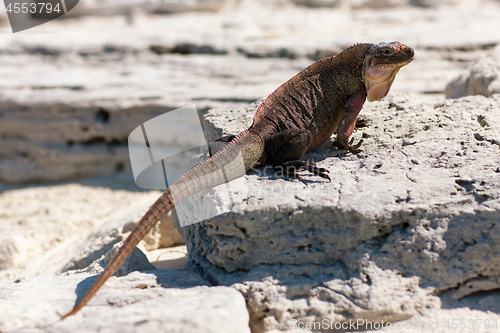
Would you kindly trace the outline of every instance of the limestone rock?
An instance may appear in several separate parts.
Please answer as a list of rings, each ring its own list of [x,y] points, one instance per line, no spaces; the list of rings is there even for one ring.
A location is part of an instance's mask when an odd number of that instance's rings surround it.
[[[347,7],[355,9],[367,9],[398,8],[410,6],[425,7],[435,7],[445,5],[457,5],[464,2],[463,0],[292,0],[295,4],[310,7]]]
[[[55,274],[61,272],[84,270],[97,274],[103,264],[96,261],[108,253],[118,243],[124,239],[160,193],[155,191],[144,193],[137,193],[84,186],[74,184],[50,187],[43,187],[9,191],[0,195],[0,214],[2,221],[0,228],[0,279],[15,279],[19,276],[29,277],[42,274]],[[182,238],[172,225],[169,214],[151,231],[139,245],[141,250],[146,251],[182,243]],[[134,270],[152,268],[144,257]],[[92,263],[96,268],[88,268]]]
[[[143,240],[145,244],[145,248],[149,251],[161,248],[165,248],[170,247],[176,245],[184,244],[183,238],[176,228],[175,229],[172,223],[172,219],[170,214],[166,214],[160,222],[156,224],[151,231],[147,234]],[[128,230],[132,230],[136,223],[135,223],[128,226]]]
[[[155,270],[155,266],[151,264],[148,260],[146,256],[142,251],[136,248],[134,250],[124,262],[118,269],[114,275],[119,276],[124,276],[134,271],[142,271]],[[91,263],[90,265],[82,269],[74,271],[69,271],[70,274],[80,273],[84,272],[96,275],[101,274],[123,244],[123,241],[118,243],[114,244],[112,248],[104,255],[100,258]]]
[[[93,176],[106,176],[129,167],[126,139],[131,130],[144,121],[169,110],[195,103],[200,110],[214,107],[241,106],[271,92],[314,60],[337,53],[355,42],[374,42],[387,41],[387,31],[398,31],[393,37],[417,49],[416,59],[395,82],[394,89],[423,93],[442,94],[445,85],[468,65],[474,55],[484,53],[484,47],[497,41],[500,28],[495,3],[470,5],[470,10],[464,11],[460,6],[442,7],[437,5],[448,1],[407,1],[397,9],[398,0],[370,1],[350,1],[351,8],[386,7],[385,11],[367,10],[352,16],[345,6],[319,9],[293,5],[290,1],[240,1],[229,9],[202,13],[185,13],[177,15],[147,15],[148,6],[181,4],[181,1],[128,1],[100,1],[81,2],[68,14],[88,6],[97,14],[134,12],[139,6],[145,10],[130,14],[133,20],[117,15],[102,17],[92,15],[68,20],[55,20],[35,28],[37,32],[50,31],[65,31],[57,39],[46,33],[26,34],[21,40],[9,32],[0,42],[2,87],[0,109],[2,141],[0,148],[0,181],[12,184],[80,179]],[[408,4],[425,3],[437,8],[431,11],[408,9]],[[182,3],[188,6],[223,2],[194,0]],[[312,5],[337,1],[301,1]]]
[[[0,241],[0,270],[9,268],[15,265],[20,261],[19,255],[20,251],[19,252],[18,245],[14,237],[3,237]]]
[[[191,259],[186,268],[199,272],[213,283],[234,287],[239,291],[216,287],[192,272],[136,272],[110,280],[85,310],[61,323],[54,311],[68,311],[96,277],[84,273],[53,276],[64,268],[73,271],[102,267],[94,263],[119,242],[159,194],[130,193],[77,186],[50,186],[7,192],[0,183],[0,332],[149,331],[183,331],[248,332],[248,310],[254,331],[284,332],[293,322],[307,324],[319,319],[342,320],[361,318],[404,320],[394,324],[416,333],[434,331],[437,321],[441,330],[446,319],[480,318],[500,321],[498,265],[498,98],[464,98],[456,101],[422,100],[414,96],[393,95],[380,103],[368,104],[361,114],[369,125],[353,135],[365,139],[364,153],[355,157],[330,148],[329,143],[308,155],[336,175],[331,185],[307,175],[302,183],[275,176],[270,168],[255,170],[234,187],[205,196],[208,205],[191,204],[190,216],[215,207],[234,211],[189,228]],[[397,77],[393,90],[441,95],[447,82],[499,39],[498,1],[411,0],[295,1],[242,0],[235,7],[228,1],[162,1],[168,6],[160,10],[159,1],[93,1],[81,2],[68,16],[86,8],[88,12],[77,20],[59,19],[33,29],[33,34],[11,34],[4,11],[0,76],[2,81],[0,167],[1,179],[14,184],[104,175],[97,183],[120,189],[112,175],[128,165],[124,139],[133,127],[159,113],[193,103],[201,109],[242,105],[266,95],[314,60],[336,53],[354,43],[387,41],[388,34],[417,49],[416,60]],[[210,130],[215,134],[235,134],[250,123],[252,115],[235,109]],[[201,3],[220,3],[218,12],[174,15],[148,15],[156,11],[172,12]],[[142,249],[160,246],[161,238],[155,230]],[[266,235],[266,227],[285,234]],[[290,328],[289,332],[312,332],[308,329]],[[434,10],[421,10],[413,7],[430,7]],[[324,6],[321,10],[304,6]],[[247,302],[246,312],[241,293]]]
[[[0,123],[0,127],[4,140],[1,150],[0,171],[0,181],[12,184],[45,181],[55,181],[109,174],[131,168],[128,153],[128,136],[133,129],[148,120],[158,115],[172,110],[171,108],[149,107],[124,110],[118,112],[100,107],[75,107],[64,105],[40,105],[22,106],[8,103],[0,106],[0,116],[5,120]]]
[[[120,231],[123,224],[139,218],[141,213],[157,198],[159,192],[135,193],[70,184],[52,187],[38,187],[8,191],[0,194],[0,214],[2,221],[0,225],[0,278],[16,278],[17,272],[24,271],[23,276],[31,276],[42,273],[56,274],[74,255],[75,259],[71,269],[86,268],[90,263],[104,254],[122,238]],[[86,253],[79,258],[78,253]]]
[[[414,310],[436,305],[431,296],[420,297],[429,293],[420,288],[431,288],[436,295],[459,287],[454,299],[466,297],[480,290],[493,290],[498,288],[500,248],[496,241],[500,226],[500,113],[500,98],[470,97],[454,100],[421,99],[409,94],[393,94],[381,101],[367,104],[361,114],[367,125],[354,134],[356,140],[364,138],[364,153],[354,156],[330,147],[330,141],[304,156],[331,170],[331,183],[304,173],[302,182],[277,176],[269,167],[254,170],[243,177],[246,195],[242,196],[224,189],[217,196],[217,187],[211,192],[219,206],[232,197],[232,211],[182,228],[189,254],[188,268],[199,272],[213,283],[231,285],[268,276],[274,276],[279,282],[276,290],[285,290],[302,275],[314,277],[323,284],[328,280],[318,276],[337,274],[345,282],[361,275],[368,259],[385,276],[396,273],[419,280],[419,287],[404,289],[405,280],[400,278],[391,285],[394,290],[405,290]],[[217,135],[234,133],[246,127],[248,116],[242,109],[231,112],[209,112],[208,119]],[[279,315],[291,307],[283,298],[276,313],[272,314],[256,304],[251,317],[254,327],[282,327],[290,317]],[[305,322],[322,318],[321,312],[310,316],[298,310],[296,320]],[[382,319],[384,311],[371,310],[372,318]],[[207,200],[197,206],[200,211],[211,209]],[[396,317],[406,312],[391,313]],[[305,288],[308,283],[297,283]],[[252,281],[245,285],[251,289]]]
[[[178,271],[160,271],[155,269],[139,249],[135,249],[133,253],[119,269],[118,274],[124,277],[112,277],[82,312],[63,321],[59,320],[57,313],[69,311],[91,285],[116,252],[121,243],[117,244],[127,232],[125,226],[134,224],[158,196],[158,192],[142,193],[132,193],[73,185],[67,185],[10,191],[0,194],[1,235],[0,257],[4,266],[0,272],[0,332],[114,332],[118,330],[126,332],[135,332],[145,330],[159,332],[190,332],[202,330],[208,332],[250,332],[248,325],[248,314],[243,296],[233,288],[215,287],[195,273]],[[66,272],[57,276],[62,269]]]
[[[338,330],[342,328],[342,323],[363,321],[375,323],[387,322],[393,322],[406,319],[418,313],[421,308],[435,309],[439,308],[440,302],[438,298],[428,296],[433,292],[431,288],[424,290],[418,286],[418,277],[405,278],[393,271],[380,269],[372,262],[366,262],[366,266],[360,269],[360,277],[342,278],[323,280],[324,276],[319,277],[310,275],[306,278],[298,278],[293,282],[284,283],[281,276],[277,279],[270,277],[265,278],[261,281],[250,281],[234,284],[233,287],[242,292],[246,299],[250,314],[253,332],[264,332],[276,329],[285,330],[289,328],[305,327]]]
[[[469,72],[461,75],[450,82],[446,87],[445,94],[447,98],[457,98],[470,95],[482,95],[488,97],[494,94],[500,93],[500,44],[498,46],[476,61],[471,67]]]
[[[165,332],[230,332],[235,333],[250,332],[248,325],[248,314],[242,294],[232,288],[224,287],[208,287],[208,283],[195,274],[189,272],[152,270],[147,272],[134,272],[124,277],[112,277],[108,282],[85,308],[76,315],[61,322],[56,312],[65,312],[71,309],[76,299],[81,297],[94,281],[96,277],[85,273],[63,276],[30,278],[12,282],[0,282],[0,328],[2,332],[132,332],[144,331]]]
[[[234,0],[190,0],[186,1],[176,0],[150,0],[146,2],[134,0],[110,1],[98,1],[92,0],[77,4],[76,8],[69,12],[70,17],[85,15],[111,16],[112,15],[131,15],[135,12],[162,13],[167,14],[191,11],[217,11],[233,5]]]

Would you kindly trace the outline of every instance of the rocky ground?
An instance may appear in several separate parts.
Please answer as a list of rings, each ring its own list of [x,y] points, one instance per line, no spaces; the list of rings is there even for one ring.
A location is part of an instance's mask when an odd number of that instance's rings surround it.
[[[0,82],[0,295],[0,332],[133,331],[217,332],[312,331],[298,328],[326,320],[316,331],[327,331],[336,324],[356,320],[393,322],[393,327],[381,330],[495,332],[500,324],[500,283],[498,238],[500,221],[500,70],[499,1],[214,1],[89,3],[78,5],[69,19],[60,19],[21,33],[12,34],[4,16],[2,23]],[[135,185],[128,159],[127,139],[130,131],[152,117],[192,103],[204,114],[208,113],[207,131],[212,135],[233,134],[250,123],[248,104],[265,96],[312,61],[337,52],[356,42],[399,41],[416,48],[415,62],[401,70],[387,99],[366,105],[361,114],[367,125],[353,135],[364,140],[364,153],[356,156],[332,149],[329,142],[307,156],[332,172],[331,184],[307,176],[302,183],[257,170],[238,180],[229,197],[216,191],[206,195],[228,212],[208,222],[182,229],[190,253],[187,258],[168,216],[147,238],[122,269],[80,314],[59,323],[56,311],[67,312],[95,278],[118,245],[160,192],[142,190]],[[210,210],[197,202],[186,211]]]

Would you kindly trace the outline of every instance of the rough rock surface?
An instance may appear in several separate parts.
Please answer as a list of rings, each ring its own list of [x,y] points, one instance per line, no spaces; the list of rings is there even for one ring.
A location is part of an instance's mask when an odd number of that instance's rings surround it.
[[[97,251],[94,258],[87,261],[85,266],[75,268],[85,267],[110,249],[112,245],[121,240],[121,224],[134,221],[147,205],[153,203],[159,192],[137,193],[99,188],[90,188],[74,184],[54,187],[39,187],[8,191],[0,194],[0,214],[1,218],[0,229],[0,254],[1,278],[14,278],[19,270],[25,270],[24,277],[42,273],[55,273],[62,268],[62,262],[80,250],[79,245],[89,236]],[[122,207],[117,212],[117,206]]]
[[[442,95],[446,84],[499,41],[499,1],[348,1],[338,7],[308,8],[316,1],[304,1],[309,7],[295,5],[290,1],[152,1],[144,2],[131,0],[118,2],[100,1],[81,2],[70,13],[88,9],[87,13],[77,19],[58,19],[20,34],[12,34],[6,20],[1,26],[0,55],[0,119],[0,181],[12,184],[67,180],[99,175],[106,176],[128,167],[126,140],[130,130],[149,117],[193,103],[202,111],[212,107],[243,106],[267,94],[315,60],[337,53],[355,42],[374,42],[399,40],[416,48],[416,60],[405,69],[406,76],[399,76],[393,89],[427,94]],[[187,12],[169,15],[151,15],[151,11],[159,11],[161,6],[181,6],[193,7],[214,4],[222,6],[215,12]],[[434,9],[428,10],[414,7],[426,2]],[[457,6],[439,6],[449,2],[456,2]],[[384,10],[369,10],[376,6],[384,5]]]
[[[60,321],[56,311],[64,312],[70,310],[77,298],[81,297],[94,281],[96,277],[85,273],[63,276],[20,279],[15,283],[0,282],[0,328],[2,332],[10,333],[19,332],[134,332],[142,331],[167,332],[226,332],[239,333],[250,332],[248,325],[248,314],[243,297],[234,288],[222,287],[208,287],[206,282],[197,275],[189,272],[152,270],[145,272],[133,272],[122,278],[113,277],[81,314]]]
[[[498,43],[500,2],[496,0],[334,0],[94,1],[82,2],[68,14],[79,19],[58,19],[25,32],[12,35],[5,12],[0,13],[0,87],[0,163],[2,172],[0,190],[0,332],[160,331],[248,332],[248,318],[255,332],[311,332],[321,318],[344,324],[346,319],[401,320],[379,331],[424,333],[451,330],[452,320],[466,320],[468,332],[492,332],[483,320],[500,323],[500,297],[498,275],[498,214],[498,97],[451,100],[421,99],[427,96],[443,97],[445,85]],[[362,114],[369,125],[354,135],[365,139],[365,153],[356,157],[324,146],[308,155],[331,170],[336,179],[329,185],[313,177],[304,177],[304,184],[275,176],[271,169],[260,169],[236,181],[232,189],[209,193],[204,197],[212,212],[234,210],[203,225],[200,246],[206,247],[207,260],[194,253],[187,267],[205,275],[210,281],[235,288],[208,287],[212,284],[192,272],[146,270],[111,279],[92,302],[76,316],[59,323],[54,311],[67,312],[95,278],[84,271],[98,273],[117,245],[160,193],[126,193],[123,189],[138,191],[128,166],[125,138],[133,127],[159,113],[195,103],[200,111],[215,107],[233,108],[224,124],[216,124],[216,113],[211,111],[211,135],[235,133],[250,123],[252,115],[235,109],[268,94],[314,60],[339,52],[355,42],[376,42],[398,40],[416,48],[416,60],[399,75],[391,91],[411,91],[417,95],[394,95],[379,104],[367,104]],[[178,240],[164,240],[168,217],[139,246],[156,268],[181,269],[184,265],[184,247],[146,251]],[[257,221],[239,220],[245,209],[254,209],[248,213],[287,235],[278,237],[268,255],[243,243],[253,236],[255,247],[270,248]],[[19,190],[19,183],[79,178],[91,175],[102,176],[78,181],[85,186],[51,184]],[[121,272],[152,268],[138,250]],[[227,234],[218,244],[207,244],[205,236]],[[215,4],[210,10],[161,15],[151,13],[205,9]],[[308,216],[325,216],[323,223],[307,223]],[[312,261],[297,265],[292,260],[294,254]],[[316,253],[326,264],[311,255],[322,247],[332,254]],[[189,219],[198,208],[196,202],[184,217]],[[175,260],[166,259],[169,251],[178,253]],[[327,213],[310,209],[320,204]],[[262,220],[258,209],[270,212]],[[296,244],[283,241],[295,236]],[[240,253],[248,262],[238,262]],[[262,265],[266,261],[286,263]]]
[[[488,97],[494,94],[500,93],[500,43],[499,45],[475,62],[468,73],[463,74],[453,80],[446,86],[445,92],[446,98],[456,98],[471,95],[482,95]]]
[[[214,11],[221,10],[232,4],[234,0],[187,0],[151,0],[147,2],[135,0],[109,1],[101,1],[92,0],[77,4],[74,11],[69,12],[70,16],[91,15],[105,16],[118,15],[133,15],[133,13],[138,11],[152,13],[162,13],[167,14],[184,12],[189,11]]]
[[[114,332],[118,331],[135,332],[143,330],[161,332],[249,332],[248,315],[243,296],[233,288],[215,287],[195,273],[189,272],[157,270],[137,248],[118,271],[118,277],[113,277],[86,308],[86,314],[82,313],[61,322],[55,311],[64,312],[69,311],[77,299],[81,297],[116,252],[121,240],[159,194],[158,192],[138,193],[74,185],[66,185],[10,191],[0,194],[0,232],[2,236],[0,282],[0,331],[4,333],[31,332]],[[148,236],[156,242],[141,244],[141,248],[151,247],[163,241],[156,233]],[[170,222],[168,215],[161,224]]]
[[[366,9],[368,8],[373,9],[394,8],[411,6],[422,7],[436,7],[446,5],[459,5],[465,2],[464,0],[292,0],[294,4],[310,7],[340,7],[356,9]]]
[[[14,105],[6,102],[0,109],[0,130],[3,140],[0,164],[0,181],[13,184],[46,181],[57,181],[101,175],[107,175],[130,168],[130,161],[128,153],[128,136],[133,129],[151,118],[172,110],[172,108],[158,107],[147,107],[123,109],[118,112],[100,107],[77,107],[65,105]]]
[[[33,188],[9,191],[0,194],[0,215],[2,219],[0,226],[0,280],[14,280],[20,275],[27,277],[56,274],[62,271],[85,269],[108,252],[114,246],[126,237],[147,209],[157,198],[160,192],[155,191],[143,193],[120,191],[71,184],[59,186]],[[169,214],[145,238],[139,246],[144,252],[181,243],[180,234],[172,226]]]
[[[382,288],[399,293],[399,287],[408,299],[404,308],[367,299],[377,299],[375,290],[361,294],[351,291],[364,306],[365,316],[378,320],[408,316],[422,309],[436,307],[435,300],[420,288],[431,288],[435,295],[452,289],[451,299],[458,300],[478,292],[500,288],[500,248],[496,240],[500,233],[500,98],[469,97],[455,100],[422,99],[410,94],[393,94],[382,101],[367,104],[361,115],[367,125],[353,136],[358,139],[364,138],[364,153],[354,156],[332,148],[330,141],[305,156],[330,170],[331,183],[306,175],[302,182],[277,176],[268,168],[258,168],[244,177],[245,196],[223,194],[216,198],[222,202],[228,197],[233,199],[231,211],[201,223],[187,226],[183,230],[189,254],[188,266],[216,284],[244,283],[246,291],[261,288],[248,281],[264,277],[262,267],[276,279],[267,282],[268,287],[257,296],[251,292],[246,293],[248,305],[257,302],[260,306],[251,307],[253,329],[259,331],[286,327],[290,318],[301,321],[344,320],[357,317],[338,298],[325,296],[319,291],[324,287],[336,290],[339,286],[352,284],[352,278],[365,279],[363,290]],[[226,123],[231,124],[230,132],[244,128],[250,117],[245,109],[219,113],[208,116],[213,127],[227,133]],[[309,304],[315,301],[317,312],[300,310],[298,298]],[[389,285],[380,288],[374,280],[388,281],[387,275],[393,279]],[[297,282],[296,276],[312,277],[314,282]],[[294,288],[307,289],[302,296],[289,291]],[[412,288],[406,288],[410,277],[414,278]],[[365,272],[366,267],[372,268],[371,274]]]

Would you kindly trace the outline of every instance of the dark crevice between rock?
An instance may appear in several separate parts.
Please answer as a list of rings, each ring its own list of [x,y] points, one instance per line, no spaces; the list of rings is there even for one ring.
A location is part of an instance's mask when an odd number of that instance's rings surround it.
[[[196,101],[202,100],[217,101],[221,102],[240,103],[251,103],[255,101],[257,99],[255,98],[250,99],[234,97],[221,98],[201,97],[197,97],[199,98],[194,98],[191,100]],[[207,110],[211,108],[206,108],[203,110]]]
[[[34,47],[26,48],[25,51],[26,52],[33,55],[35,55],[54,56],[52,57],[60,56],[62,52],[59,50],[42,46],[38,46]]]
[[[104,123],[108,123],[109,122],[110,114],[109,112],[102,108],[99,108],[95,114],[95,120],[98,122]]]
[[[477,118],[477,120],[481,127],[484,127],[482,128],[489,126],[489,125],[486,121],[484,116],[482,115],[478,115]]]
[[[84,86],[31,86],[31,89],[34,90],[40,90],[59,89],[66,89],[71,90],[80,91],[85,89]]]
[[[98,145],[105,144],[110,147],[116,147],[122,145],[126,145],[127,143],[127,138],[119,139],[116,138],[110,139],[103,136],[93,136],[86,140],[79,141],[69,140],[66,141],[66,146],[68,147],[72,147],[76,145],[87,146]]]
[[[237,48],[237,52],[244,55],[249,58],[283,58],[294,59],[298,58],[298,55],[294,52],[285,48],[280,48],[276,50],[251,51],[245,49],[240,47],[241,48]]]
[[[151,45],[149,48],[150,51],[158,55],[169,54],[179,54],[183,55],[194,54],[203,54],[220,55],[224,55],[228,54],[228,51],[223,49],[218,49],[210,45],[205,44],[201,45],[198,45],[190,43],[182,43],[171,46],[157,45]]]
[[[500,146],[500,142],[494,139],[488,139],[481,135],[482,134],[476,133],[475,132],[474,137],[477,141],[486,141],[492,144],[494,144]],[[479,122],[479,119],[478,120]]]
[[[481,50],[489,50],[494,48],[497,44],[496,42],[494,43],[484,43],[472,44],[468,44],[453,46],[430,46],[424,47],[424,50],[433,51],[450,51],[467,52]]]
[[[467,194],[471,194],[474,198],[477,203],[480,204],[487,200],[488,200],[489,196],[483,193],[477,193],[477,189],[476,189],[473,184],[477,181],[473,180],[465,179],[457,179],[456,178],[455,183],[463,189]],[[484,184],[479,184],[482,185]]]

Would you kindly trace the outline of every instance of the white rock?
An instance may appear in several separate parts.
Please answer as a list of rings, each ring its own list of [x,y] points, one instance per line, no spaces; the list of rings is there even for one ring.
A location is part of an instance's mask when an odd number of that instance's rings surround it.
[[[206,287],[207,283],[197,275],[189,272],[171,271],[150,271],[146,273],[136,272],[120,278],[112,277],[108,282],[85,308],[76,315],[61,321],[55,311],[64,312],[69,311],[77,298],[81,297],[96,277],[85,273],[66,276],[27,278],[17,282],[0,282],[0,328],[2,332],[132,332],[144,331],[165,332],[250,332],[248,325],[248,313],[242,295],[231,287]]]
[[[104,255],[127,235],[149,207],[159,196],[159,192],[137,193],[84,186],[74,184],[9,191],[0,194],[0,214],[3,218],[0,227],[0,280],[14,280],[20,277],[30,277],[40,275],[52,275],[63,271],[89,269],[89,265]],[[180,235],[172,226],[169,214],[139,245],[143,251],[156,249],[183,242]],[[145,269],[149,263],[144,257],[142,263],[134,269]],[[98,269],[92,272],[99,273]],[[99,266],[99,262],[93,264]]]
[[[162,13],[177,13],[189,11],[217,11],[233,5],[233,0],[152,0],[144,1],[132,0],[110,1],[109,0],[103,1],[90,0],[85,2],[80,2],[73,10],[69,12],[70,17],[85,15],[107,16],[116,15],[131,15],[135,12]]]
[[[298,278],[293,282],[283,283],[281,276],[276,278],[265,278],[261,281],[250,281],[232,285],[245,296],[251,317],[252,332],[265,332],[277,329],[283,330],[295,328],[314,328],[340,330],[343,322],[357,322],[387,323],[406,319],[416,314],[421,308],[438,309],[441,301],[436,297],[429,296],[432,290],[425,290],[419,287],[417,277],[405,278],[391,270],[383,271],[373,263],[367,262],[366,266],[361,269],[359,277],[329,279],[324,276],[312,276],[308,279]]]
[[[106,176],[129,167],[126,138],[134,128],[144,121],[173,109],[195,103],[200,110],[211,107],[240,106],[270,93],[289,78],[318,58],[334,54],[356,42],[386,42],[388,35],[417,49],[415,60],[406,70],[408,76],[398,76],[393,89],[423,93],[442,94],[445,86],[471,59],[471,53],[480,54],[485,46],[497,41],[500,28],[498,3],[470,3],[466,6],[437,7],[431,11],[404,6],[380,11],[368,10],[350,11],[344,6],[320,9],[295,6],[289,2],[243,1],[225,10],[167,15],[148,15],[143,12],[134,13],[132,22],[118,15],[104,17],[85,16],[78,19],[56,20],[33,29],[34,34],[12,35],[7,24],[2,28],[5,33],[0,43],[1,55],[0,82],[1,86],[0,129],[2,136],[0,171],[0,181],[12,184],[68,180],[99,175]],[[118,10],[160,4],[156,1],[142,2],[133,1],[108,2],[89,2],[88,6],[105,13],[105,7]],[[357,1],[361,8],[377,6],[394,7],[398,0],[390,1]],[[183,4],[209,4],[213,1],[191,1]],[[58,39],[47,32],[59,31]],[[88,5],[80,2],[74,10]]]
[[[121,244],[114,244],[122,238],[122,232],[127,233],[127,226],[133,225],[158,196],[158,192],[142,193],[131,193],[92,188],[76,185],[67,185],[5,192],[0,197],[0,214],[5,218],[0,225],[3,236],[8,231],[16,234],[1,243],[0,258],[10,258],[2,263],[8,265],[0,273],[0,332],[103,332],[150,330],[158,332],[190,332],[198,330],[209,332],[249,332],[247,312],[243,296],[231,287],[213,287],[196,273],[176,271],[157,271],[138,248],[117,271],[122,278],[112,277],[82,312],[61,322],[56,313],[69,311],[111,259]],[[11,239],[16,239],[20,253],[19,257],[13,249]],[[62,270],[67,270],[61,275],[53,276]],[[164,261],[160,265],[172,267]]]
[[[473,64],[469,72],[461,75],[450,82],[446,87],[445,94],[447,98],[457,98],[470,95],[481,95],[489,97],[500,92],[500,45],[499,45]]]
[[[500,109],[500,98],[469,97],[456,100],[419,99],[413,95],[393,94],[381,101],[367,104],[361,114],[368,125],[353,135],[357,139],[364,138],[363,153],[356,156],[331,148],[330,141],[305,156],[330,170],[331,183],[305,173],[302,182],[275,175],[270,168],[258,168],[245,176],[248,195],[232,205],[232,211],[182,229],[190,255],[187,267],[202,272],[212,283],[230,285],[242,281],[256,281],[270,275],[279,282],[260,297],[249,296],[255,304],[250,305],[252,326],[258,331],[285,327],[291,317],[281,315],[292,307],[285,297],[273,303],[277,310],[269,312],[266,300],[277,292],[288,296],[291,286],[297,285],[307,289],[307,285],[326,284],[332,276],[344,281],[363,275],[366,260],[372,261],[376,271],[387,277],[395,272],[418,280],[420,285],[407,289],[403,278],[394,278],[390,284],[394,291],[401,289],[409,300],[406,304],[413,314],[428,306],[436,306],[435,300],[423,288],[430,288],[437,294],[460,287],[452,298],[460,299],[481,290],[499,289],[500,250],[495,241],[500,225],[500,116],[494,110]],[[226,125],[236,131],[246,127],[244,109],[231,112],[209,112],[212,129],[220,128],[222,134],[229,134]],[[326,315],[328,306],[343,307],[338,299],[333,298],[318,306],[318,313],[309,310],[297,311],[297,321],[348,320],[349,316],[341,318]],[[400,311],[378,310],[374,307],[365,314],[374,320],[387,320],[381,313],[391,313],[392,319],[409,314],[393,303]],[[223,196],[238,197],[224,192],[215,202],[220,204]],[[307,295],[302,298],[293,297],[294,302],[307,302]],[[369,305],[366,293],[359,302]],[[302,276],[310,277],[312,281],[301,281]],[[253,282],[247,282],[245,288],[253,288]],[[208,201],[197,207],[203,210]],[[381,307],[383,302],[372,300]]]

